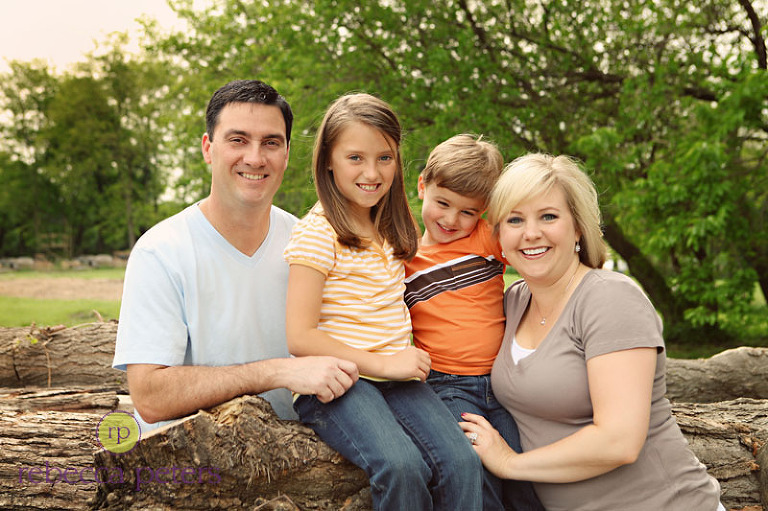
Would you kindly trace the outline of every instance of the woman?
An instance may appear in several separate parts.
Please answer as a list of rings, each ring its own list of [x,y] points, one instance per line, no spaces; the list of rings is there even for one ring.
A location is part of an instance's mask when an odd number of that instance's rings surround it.
[[[648,298],[628,276],[600,269],[607,253],[601,234],[597,194],[591,181],[569,157],[530,154],[511,162],[495,188],[488,211],[489,221],[494,225],[509,264],[524,278],[509,287],[505,297],[507,321],[504,341],[492,371],[492,386],[499,401],[513,414],[519,426],[524,454],[514,453],[482,416],[466,414],[461,425],[488,469],[501,478],[532,480],[540,498],[547,510],[657,510],[690,509],[713,511],[719,509],[719,486],[692,453],[673,418],[665,392],[665,358],[661,322]]]

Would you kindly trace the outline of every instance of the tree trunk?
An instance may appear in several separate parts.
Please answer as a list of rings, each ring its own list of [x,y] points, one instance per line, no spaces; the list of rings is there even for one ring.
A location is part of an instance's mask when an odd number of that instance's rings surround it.
[[[94,506],[106,509],[175,509],[183,502],[184,509],[207,509],[229,507],[259,509],[370,510],[370,495],[365,475],[318,439],[309,429],[299,423],[279,420],[265,401],[255,396],[240,397],[213,409],[200,412],[173,425],[145,436],[131,452],[118,456],[100,450],[95,430],[105,412],[119,406],[114,402],[125,389],[124,374],[110,369],[117,326],[112,323],[98,323],[75,328],[0,328],[0,385],[15,389],[0,389],[0,510],[82,509],[94,498]],[[722,484],[724,504],[728,507],[768,504],[768,388],[768,348],[737,348],[703,360],[668,360],[668,396],[674,401],[673,413],[696,455]],[[96,465],[109,480],[98,485],[91,479],[95,452]],[[681,403],[694,400],[726,401],[708,404]],[[78,481],[85,468],[86,481]],[[58,388],[40,389],[51,384]]]
[[[91,323],[72,328],[56,327],[28,327],[0,328],[0,387],[49,386],[62,387],[66,386],[97,385],[127,389],[125,374],[111,368],[117,328],[117,323]]]
[[[116,388],[127,393],[125,373],[111,369],[117,326],[114,322],[89,324],[71,328],[37,327],[0,328],[0,387],[48,386],[63,387],[101,386],[106,390]],[[710,402],[746,397],[768,400],[768,348],[741,347],[723,352],[708,359],[682,360],[684,359],[667,359],[667,396],[673,401]]]
[[[23,412],[52,411],[91,413],[105,414],[119,407],[120,399],[115,389],[93,388],[33,388],[17,389],[0,388],[0,410]]]
[[[685,323],[682,312],[689,306],[684,301],[684,297],[676,295],[667,284],[665,278],[632,241],[627,238],[609,211],[605,211],[604,220],[605,224],[604,235],[606,240],[613,249],[626,261],[631,273],[635,277],[646,292],[653,303],[664,317],[665,331],[670,332],[676,329],[677,325]]]
[[[57,412],[53,411],[24,413],[0,409],[0,437],[2,441],[0,452],[0,510],[41,510],[45,509],[80,510],[86,508],[96,492],[96,482],[80,482],[82,473],[84,479],[94,479],[87,469],[93,466],[93,457],[98,448],[95,433],[102,414]]]
[[[768,399],[768,348],[739,347],[722,352],[707,359],[667,359],[667,397],[674,402],[698,402],[703,403],[732,400],[741,397],[760,399]]]
[[[709,473],[719,481],[721,486],[721,500],[727,508],[762,505],[768,510],[768,502],[765,498],[768,487],[768,466],[759,462],[758,455],[762,451],[762,460],[766,457],[765,446],[768,441],[768,400],[741,399],[716,403],[673,403],[673,413],[693,452],[708,469]]]
[[[101,450],[95,457],[95,465],[124,473],[124,481],[114,484],[100,484],[97,504],[107,509],[146,509],[172,509],[182,501],[188,510],[252,506],[260,499],[273,499],[283,494],[302,509],[334,510],[355,508],[346,507],[369,485],[365,474],[319,440],[309,428],[297,422],[279,420],[267,402],[259,397],[245,396],[231,401],[207,411],[203,411],[163,429],[151,432],[132,450],[118,457]],[[170,472],[161,471],[165,466]]]
[[[344,460],[300,423],[279,420],[264,399],[246,395],[146,435],[132,451],[119,456],[100,450],[95,431],[102,417],[101,413],[27,412],[0,410],[0,438],[4,439],[0,455],[0,509],[13,510],[102,508],[106,509],[218,509],[227,507],[256,509],[371,510],[367,481],[362,471]],[[673,412],[693,451],[721,483],[724,503],[729,510],[750,506],[756,511],[768,503],[768,400],[739,399],[735,401],[705,404],[681,403],[673,405]],[[92,482],[97,472],[103,484]]]

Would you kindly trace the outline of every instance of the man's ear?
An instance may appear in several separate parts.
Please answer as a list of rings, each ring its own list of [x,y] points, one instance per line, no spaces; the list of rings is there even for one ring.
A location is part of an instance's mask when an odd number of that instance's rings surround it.
[[[208,134],[204,133],[201,144],[202,153],[205,161],[208,165],[212,163],[210,153],[211,140]]]
[[[423,174],[419,174],[418,181],[417,189],[418,191],[418,198],[421,200],[425,199],[424,198],[425,190],[426,188],[423,177]]]

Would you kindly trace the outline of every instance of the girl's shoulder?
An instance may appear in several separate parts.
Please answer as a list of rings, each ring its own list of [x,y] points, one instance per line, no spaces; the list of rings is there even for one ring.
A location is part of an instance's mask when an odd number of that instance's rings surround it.
[[[316,233],[335,237],[335,231],[321,209],[314,208],[299,220],[294,228],[294,234],[315,232]]]

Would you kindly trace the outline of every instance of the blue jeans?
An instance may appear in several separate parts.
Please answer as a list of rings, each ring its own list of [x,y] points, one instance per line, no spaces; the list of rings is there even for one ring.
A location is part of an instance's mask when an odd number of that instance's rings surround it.
[[[374,509],[383,511],[478,510],[482,508],[482,465],[468,440],[449,411],[428,385],[419,381],[399,382],[377,382],[361,379],[342,396],[324,405],[314,396],[301,395],[293,405],[301,420],[315,431],[321,439],[347,459],[364,470],[369,477]]]
[[[489,375],[471,376],[453,375],[431,370],[427,382],[447,406],[457,421],[461,421],[461,413],[467,412],[484,416],[516,452],[522,452],[517,425],[512,416],[496,399],[492,392]],[[525,511],[545,511],[540,502],[530,482],[513,480],[501,480],[484,469],[483,492],[483,510],[488,511],[504,510]]]

